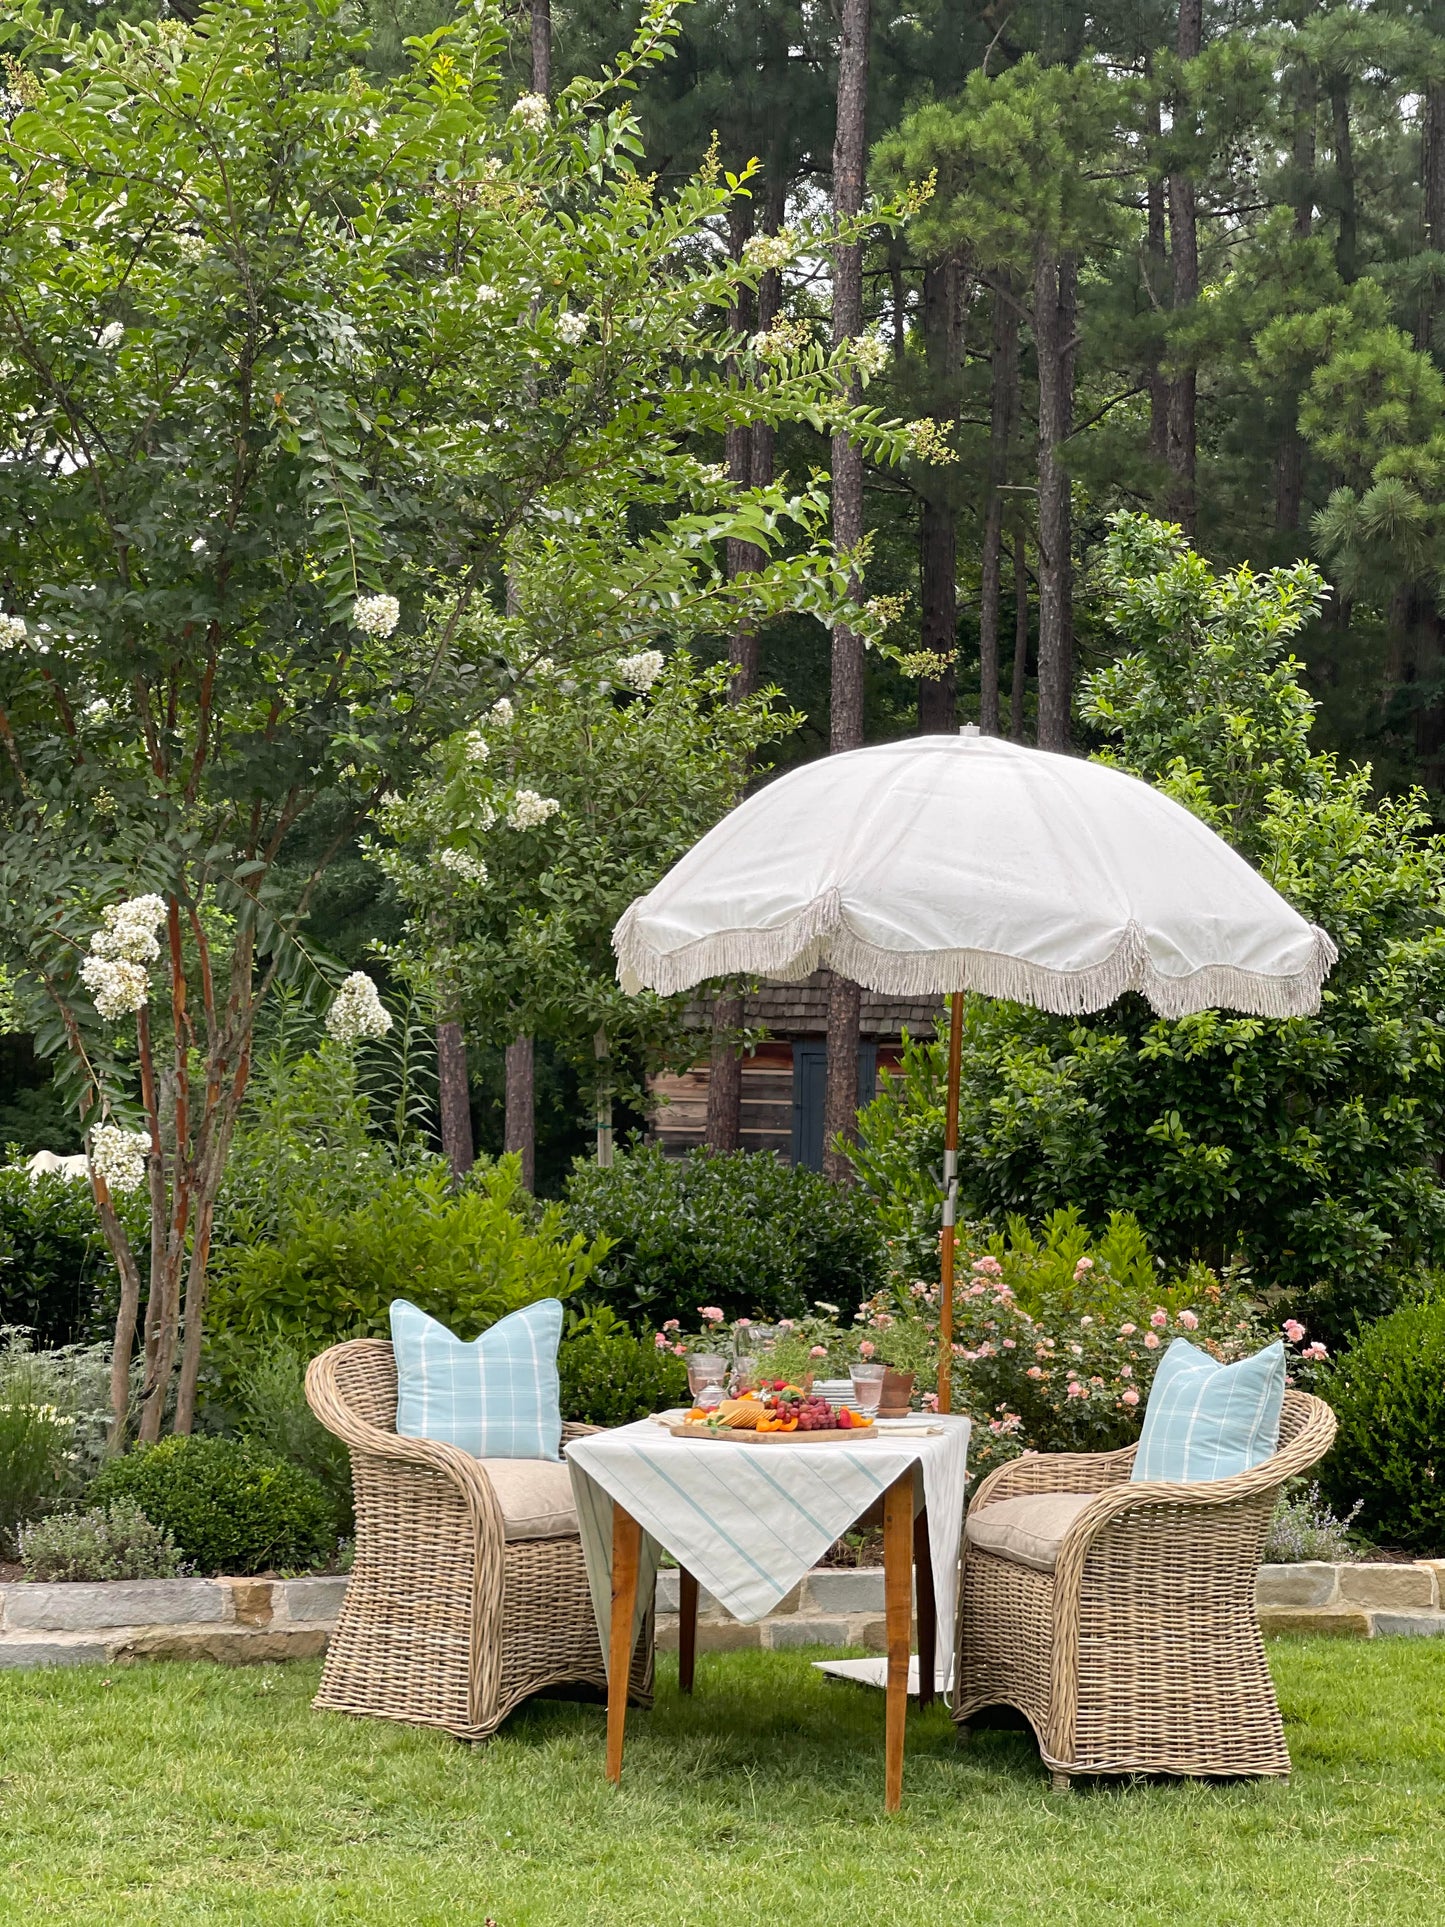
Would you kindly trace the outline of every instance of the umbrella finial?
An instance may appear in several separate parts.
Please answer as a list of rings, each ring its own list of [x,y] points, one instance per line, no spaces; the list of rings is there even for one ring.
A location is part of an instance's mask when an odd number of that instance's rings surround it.
[[[959,737],[966,739],[976,739],[981,735],[978,725],[971,723],[967,723],[959,727]]]

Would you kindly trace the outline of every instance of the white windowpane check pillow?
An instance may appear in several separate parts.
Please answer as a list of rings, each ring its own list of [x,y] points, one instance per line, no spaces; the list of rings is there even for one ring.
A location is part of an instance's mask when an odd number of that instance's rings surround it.
[[[1225,1366],[1186,1341],[1176,1338],[1160,1363],[1152,1385],[1131,1479],[1193,1482],[1221,1480],[1247,1470],[1273,1455],[1278,1446],[1285,1382],[1284,1346],[1277,1341],[1251,1357]]]
[[[444,1326],[407,1301],[393,1301],[389,1312],[398,1379],[397,1435],[451,1443],[478,1458],[558,1459],[562,1426],[557,1355],[563,1320],[562,1302],[548,1298],[507,1315],[469,1344],[459,1340]]]

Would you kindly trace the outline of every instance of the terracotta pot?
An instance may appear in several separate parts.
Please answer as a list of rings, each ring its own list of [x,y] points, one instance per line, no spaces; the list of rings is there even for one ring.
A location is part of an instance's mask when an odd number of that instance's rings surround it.
[[[896,1418],[905,1416],[910,1412],[915,1383],[915,1375],[888,1368],[885,1372],[877,1415],[886,1418]]]

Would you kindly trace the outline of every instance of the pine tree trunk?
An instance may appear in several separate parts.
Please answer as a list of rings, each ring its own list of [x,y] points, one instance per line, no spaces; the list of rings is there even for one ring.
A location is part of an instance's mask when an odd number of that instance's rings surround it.
[[[506,1047],[504,1061],[504,1152],[520,1155],[523,1187],[529,1192],[535,1192],[535,1041],[530,1034],[520,1034]]]
[[[1420,170],[1423,201],[1423,244],[1426,251],[1445,253],[1445,81],[1433,80],[1427,84],[1422,125]],[[1432,352],[1434,344],[1435,322],[1440,296],[1440,278],[1433,274],[1422,293],[1416,333],[1416,347],[1423,352]]]
[[[1037,249],[1034,298],[1034,330],[1038,369],[1038,527],[1039,566],[1038,743],[1041,748],[1064,751],[1070,744],[1072,683],[1072,592],[1070,491],[1062,452],[1072,430],[1076,262],[1070,254],[1057,258],[1047,241]]]
[[[870,20],[870,0],[842,0],[833,167],[835,210],[841,218],[856,216],[864,205]],[[856,1120],[860,995],[858,987],[835,978],[830,994],[825,1107],[825,1172],[839,1183],[851,1180],[851,1165],[831,1147],[833,1136],[852,1133]],[[837,752],[860,747],[863,740],[863,649],[861,639],[841,624],[833,630],[831,660],[830,751]],[[840,434],[832,440],[832,513],[834,542],[841,548],[853,548],[863,537],[862,453]],[[832,333],[836,345],[862,332],[862,243],[852,242],[837,247],[834,266]]]
[[[726,994],[716,998],[713,1014],[713,1037],[710,1063],[705,1140],[709,1150],[724,1152],[738,1150],[741,1140],[740,1118],[742,1079],[742,1062],[736,1039],[743,1022],[743,1000],[738,994]]]
[[[1180,367],[1170,381],[1168,412],[1168,463],[1170,471],[1170,513],[1192,537],[1196,526],[1197,429],[1196,425],[1197,375],[1194,366]],[[1168,182],[1173,306],[1176,314],[1196,304],[1200,288],[1195,185],[1186,172],[1172,172]],[[1177,52],[1181,62],[1198,56],[1202,42],[1202,0],[1179,0]],[[1182,101],[1175,101],[1176,128],[1186,110]]]
[[[1156,313],[1164,307],[1168,270],[1166,224],[1166,185],[1162,176],[1150,174],[1146,187],[1145,271],[1149,300]],[[1150,408],[1149,455],[1163,469],[1168,461],[1168,414],[1169,384],[1161,365],[1161,349],[1156,343],[1145,366]],[[1145,106],[1145,130],[1152,150],[1157,148],[1162,138],[1161,113],[1158,97],[1151,91]]]
[[[1335,256],[1337,269],[1342,280],[1348,285],[1358,278],[1358,219],[1356,174],[1353,149],[1349,82],[1341,76],[1332,80],[1329,91],[1333,136],[1338,222]]]
[[[1014,555],[1015,626],[1011,700],[1010,738],[1018,743],[1024,741],[1024,720],[1026,708],[1029,643],[1029,599],[1026,548],[1026,539],[1021,529],[1015,537]]]
[[[531,85],[534,93],[546,96],[551,94],[552,39],[551,0],[530,0]]]
[[[436,1032],[438,1080],[438,1106],[443,1155],[447,1158],[455,1181],[460,1183],[475,1162],[475,1156],[470,1109],[469,1082],[466,1046],[460,1024],[451,1020],[437,1023]]]
[[[1002,550],[1005,499],[1002,491],[1008,480],[1010,450],[1015,430],[1018,396],[1018,315],[1010,289],[999,288],[994,295],[991,368],[991,408],[988,492],[984,523],[980,599],[980,730],[993,736],[1000,732],[1000,696],[999,692]]]
[[[1296,76],[1292,143],[1294,232],[1297,238],[1306,239],[1313,229],[1316,155],[1316,89],[1313,75],[1303,67]],[[1295,403],[1290,399],[1290,418],[1282,428],[1275,456],[1275,530],[1279,535],[1294,534],[1300,527],[1304,487],[1305,447],[1295,419]]]
[[[920,484],[921,648],[945,657],[957,647],[957,514],[947,468],[929,469]],[[955,411],[957,385],[962,363],[962,276],[957,262],[949,258],[925,267],[922,279],[922,317],[930,412],[941,418]],[[951,665],[939,676],[919,679],[918,720],[921,733],[950,733],[956,725],[956,669]]]
[[[756,624],[746,620],[738,625],[729,640],[729,660],[737,672],[730,687],[733,701],[742,701],[756,690],[759,678],[759,639]],[[732,424],[725,434],[725,454],[730,482],[741,492],[753,484],[753,426],[744,421]],[[744,247],[754,230],[753,201],[739,198],[729,211],[729,246],[734,260],[740,260]],[[763,555],[756,545],[731,538],[727,539],[725,565],[729,579],[754,572],[763,565]],[[729,329],[742,336],[751,332],[755,317],[751,291],[740,286],[729,314]],[[730,364],[734,379],[741,379],[736,362]]]

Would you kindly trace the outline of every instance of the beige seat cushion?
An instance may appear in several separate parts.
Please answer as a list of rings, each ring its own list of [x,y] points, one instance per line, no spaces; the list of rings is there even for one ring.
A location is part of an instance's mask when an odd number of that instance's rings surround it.
[[[1099,1495],[1091,1493],[1045,1493],[1002,1500],[967,1514],[965,1533],[968,1544],[1039,1571],[1053,1572],[1062,1539],[1076,1518]]]
[[[567,1462],[520,1459],[483,1459],[478,1462],[489,1479],[502,1512],[506,1540],[515,1540],[577,1536],[579,1528]]]

